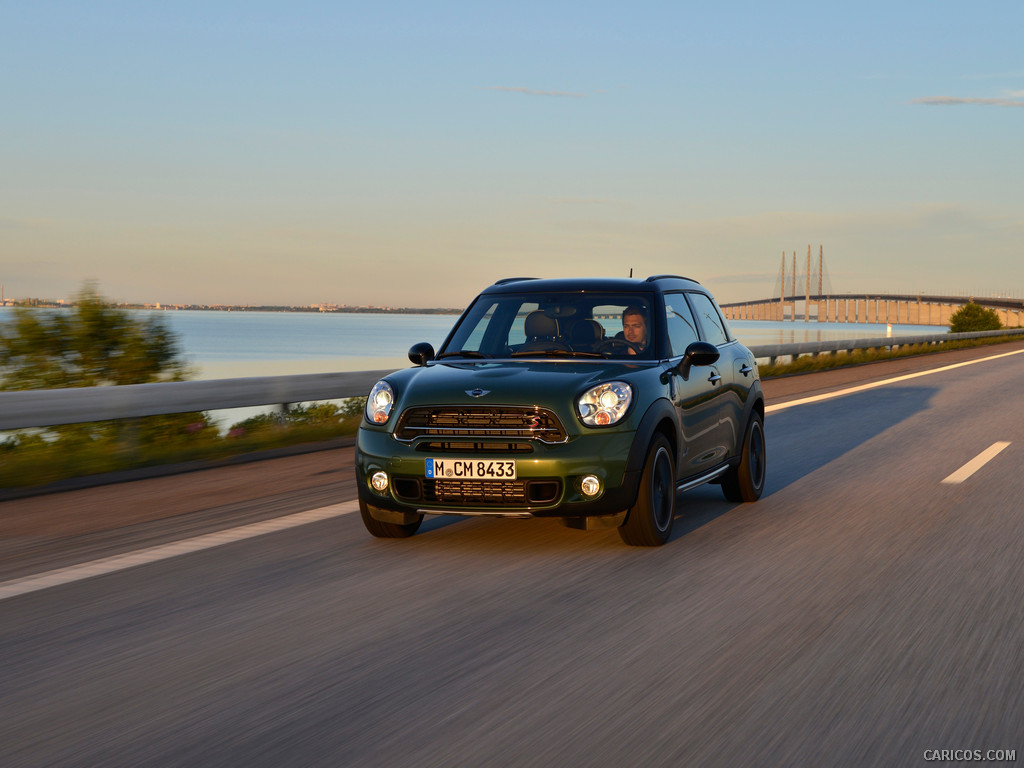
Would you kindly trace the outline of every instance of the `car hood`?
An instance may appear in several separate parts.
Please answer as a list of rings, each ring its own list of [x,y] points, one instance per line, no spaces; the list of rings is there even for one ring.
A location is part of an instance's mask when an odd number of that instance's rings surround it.
[[[434,363],[427,366],[400,370],[386,377],[395,389],[396,404],[401,408],[417,405],[553,405],[557,402],[568,403],[588,388],[604,381],[628,380],[660,366],[657,362],[628,363],[605,361],[584,362],[572,361],[489,361],[482,363]]]

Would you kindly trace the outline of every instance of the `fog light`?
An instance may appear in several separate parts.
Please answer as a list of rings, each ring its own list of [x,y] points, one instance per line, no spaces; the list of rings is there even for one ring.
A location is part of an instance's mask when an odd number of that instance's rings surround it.
[[[388,488],[389,482],[388,475],[382,471],[378,471],[371,476],[371,485],[376,492],[383,493]]]
[[[599,493],[601,489],[600,480],[595,476],[591,475],[583,478],[581,482],[581,491],[587,496],[593,497]]]

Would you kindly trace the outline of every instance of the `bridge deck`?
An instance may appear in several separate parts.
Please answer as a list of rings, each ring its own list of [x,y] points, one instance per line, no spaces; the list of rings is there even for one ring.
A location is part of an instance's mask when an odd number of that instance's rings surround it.
[[[805,294],[795,296],[775,297],[749,301],[724,303],[721,306],[727,318],[733,320],[759,320],[772,321],[795,320],[848,323],[902,324],[948,326],[952,314],[965,304],[973,302],[996,311],[1005,328],[1024,328],[1024,299],[1007,297],[982,297],[894,294]],[[797,312],[799,303],[803,305],[803,312]]]

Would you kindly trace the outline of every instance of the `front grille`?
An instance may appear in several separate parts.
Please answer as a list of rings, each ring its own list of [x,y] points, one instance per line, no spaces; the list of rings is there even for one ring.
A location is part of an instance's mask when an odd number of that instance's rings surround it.
[[[561,490],[561,483],[558,479],[502,480],[448,480],[437,479],[424,481],[424,494],[428,499],[442,504],[466,506],[487,506],[524,507],[554,503],[559,497]]]
[[[396,439],[407,442],[419,437],[442,438],[447,441],[465,441],[480,442],[504,439],[513,440],[535,440],[546,443],[560,443],[567,439],[566,431],[555,414],[545,409],[533,407],[441,406],[411,408],[403,412],[394,432]]]
[[[478,454],[484,453],[505,454],[513,454],[532,453],[534,449],[532,443],[516,443],[502,442],[494,443],[462,442],[431,441],[417,443],[414,450],[431,453],[457,454],[461,453]]]
[[[442,480],[435,480],[433,489],[436,500],[441,503],[471,504],[513,506],[525,506],[527,498],[525,481]]]
[[[453,507],[465,506],[484,507],[488,506],[519,508],[555,503],[561,494],[561,481],[556,479],[502,480],[434,479],[403,477],[395,477],[394,490],[398,498],[408,503],[440,504]]]

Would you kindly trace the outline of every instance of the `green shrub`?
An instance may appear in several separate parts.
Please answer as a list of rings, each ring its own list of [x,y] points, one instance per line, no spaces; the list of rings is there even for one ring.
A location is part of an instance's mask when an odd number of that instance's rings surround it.
[[[969,302],[952,314],[950,321],[950,333],[976,332],[1002,329],[1002,324],[996,311],[992,309],[982,307],[974,302]]]
[[[366,398],[351,398],[338,405],[327,403],[300,404],[276,413],[262,414],[236,424],[224,435],[205,413],[187,413],[22,430],[0,437],[0,487],[32,486],[72,477],[193,460],[214,460],[253,451],[326,440],[355,433]],[[176,339],[157,319],[132,314],[111,305],[89,286],[83,289],[70,309],[15,309],[13,321],[0,326],[0,389],[15,390],[126,384],[181,380],[189,376]]]
[[[15,308],[13,321],[0,327],[0,390],[23,390],[132,384],[185,379],[188,373],[177,339],[157,318],[137,317],[110,304],[88,285],[78,295],[70,309],[47,309]]]

